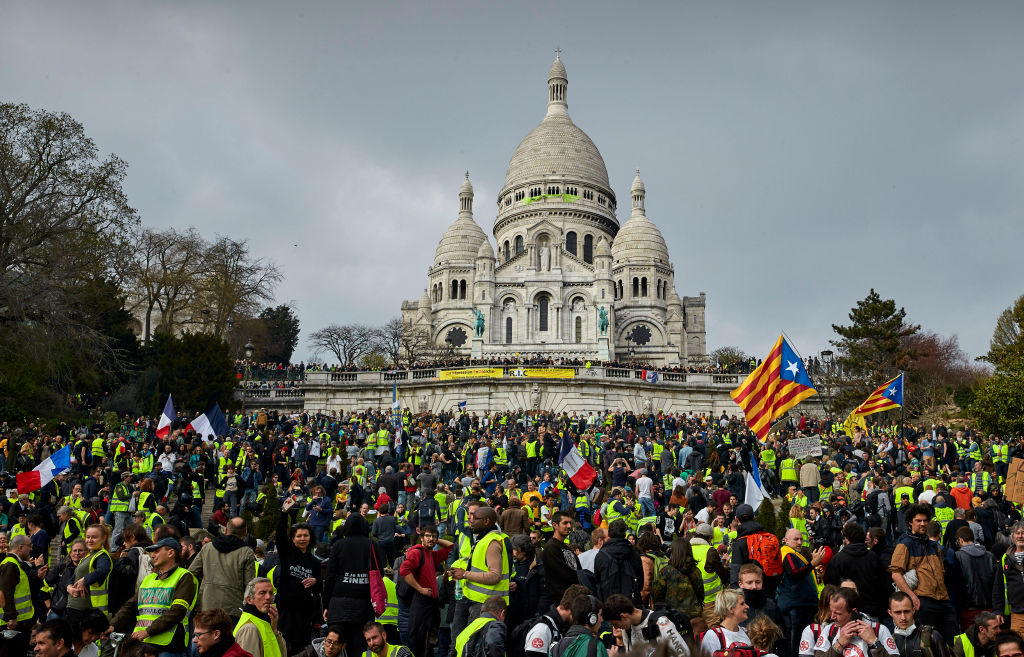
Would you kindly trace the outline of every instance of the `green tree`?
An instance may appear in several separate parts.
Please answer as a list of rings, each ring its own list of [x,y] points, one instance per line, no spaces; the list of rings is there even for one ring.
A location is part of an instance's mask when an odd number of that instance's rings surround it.
[[[717,363],[724,367],[728,367],[735,364],[748,363],[751,357],[740,348],[735,346],[722,346],[713,350],[709,356],[712,363]]]
[[[233,397],[236,378],[227,343],[216,336],[203,333],[186,333],[178,337],[159,332],[146,350],[146,363],[158,373],[155,391],[141,391],[146,397],[145,406],[150,413],[159,413],[166,396],[171,393],[174,397],[176,408],[201,412],[216,401],[224,410],[233,405]]]
[[[265,361],[272,362],[289,363],[297,345],[300,331],[300,321],[292,308],[287,303],[273,307],[268,307],[260,313],[259,318],[265,323],[267,331],[267,341],[262,350],[262,356]]]
[[[103,330],[110,327],[91,304],[91,286],[115,271],[115,264],[128,235],[137,230],[138,220],[122,189],[127,165],[114,155],[102,160],[94,142],[86,136],[82,125],[68,115],[34,110],[25,105],[0,104],[0,404],[13,419],[18,413],[45,414],[66,412],[68,399],[77,392],[84,377],[94,383],[123,368],[116,337]]]
[[[838,349],[838,358],[843,374],[843,385],[835,396],[835,406],[856,405],[876,387],[902,370],[908,369],[918,357],[917,351],[907,343],[920,330],[920,326],[907,323],[905,309],[897,307],[894,300],[883,298],[872,288],[867,297],[856,304],[849,314],[850,324],[845,326],[833,324],[832,328],[840,338],[829,341]]]
[[[1024,407],[1024,329],[1024,296],[1020,296],[1011,307],[1006,309],[997,320],[989,352],[980,359],[991,363],[995,370],[994,374],[980,385],[976,391],[970,410],[980,429],[988,433],[1010,434],[1024,432],[1024,415],[1021,411]]]

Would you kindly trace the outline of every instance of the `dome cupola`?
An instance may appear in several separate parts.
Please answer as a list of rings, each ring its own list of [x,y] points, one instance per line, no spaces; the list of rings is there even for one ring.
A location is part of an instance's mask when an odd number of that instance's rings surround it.
[[[459,198],[459,212],[456,221],[451,224],[439,242],[435,254],[434,266],[438,266],[444,263],[473,263],[477,255],[482,243],[488,242],[486,236],[481,228],[474,221],[472,212],[473,190],[467,170],[465,180],[460,189]]]

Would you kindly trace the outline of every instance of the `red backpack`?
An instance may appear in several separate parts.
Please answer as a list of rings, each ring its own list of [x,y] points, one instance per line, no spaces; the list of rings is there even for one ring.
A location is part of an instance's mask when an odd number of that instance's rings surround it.
[[[758,563],[763,569],[765,576],[780,576],[783,571],[779,539],[773,534],[763,531],[747,536],[748,553],[750,558]]]
[[[698,636],[696,644],[699,653],[705,635],[710,632],[716,635],[720,644],[721,648],[712,652],[712,657],[761,657],[769,653],[750,646],[735,643],[728,645],[723,631],[721,627],[715,626]]]

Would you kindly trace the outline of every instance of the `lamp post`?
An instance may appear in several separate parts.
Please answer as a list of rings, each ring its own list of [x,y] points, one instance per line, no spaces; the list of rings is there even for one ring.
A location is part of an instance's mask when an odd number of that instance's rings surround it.
[[[246,398],[248,390],[248,383],[251,378],[251,361],[254,351],[254,346],[250,340],[248,340],[244,347],[245,363],[244,367],[243,390],[243,395],[241,408],[243,417],[245,416],[246,410]]]
[[[833,351],[826,349],[821,352],[821,359],[825,366],[826,380],[825,378],[828,409],[829,418],[831,416],[832,408],[831,391],[833,359]]]

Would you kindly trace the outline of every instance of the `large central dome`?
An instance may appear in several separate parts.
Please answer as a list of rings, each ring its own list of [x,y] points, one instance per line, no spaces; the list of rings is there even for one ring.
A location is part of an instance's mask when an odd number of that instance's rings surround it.
[[[581,183],[588,183],[610,191],[609,177],[603,158],[592,140],[578,127],[574,124],[568,114],[566,97],[567,81],[565,67],[557,56],[549,73],[548,87],[549,91],[547,114],[541,123],[523,139],[513,154],[509,164],[502,193],[521,185],[539,182],[553,176]]]

